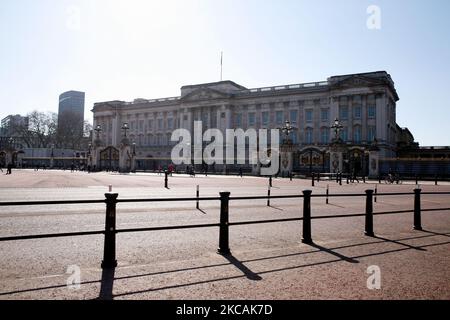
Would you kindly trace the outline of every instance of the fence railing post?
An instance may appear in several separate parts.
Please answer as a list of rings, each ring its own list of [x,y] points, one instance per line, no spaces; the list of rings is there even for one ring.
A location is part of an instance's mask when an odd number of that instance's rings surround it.
[[[313,171],[311,177],[312,186],[316,185],[314,184],[315,180],[315,175]]]
[[[168,172],[166,171],[164,171],[165,177],[164,182],[165,188],[168,188]]]
[[[418,185],[418,176],[416,173],[415,178],[415,184]]]
[[[317,182],[320,182],[320,177],[321,173],[319,171],[317,174]]]
[[[303,193],[303,230],[302,243],[310,244],[313,243],[311,235],[311,197],[312,191],[310,190],[304,190]]]
[[[271,188],[269,185],[268,190],[268,195],[267,193],[268,197],[267,202],[267,206],[270,206],[270,198],[271,192]]]
[[[197,185],[196,188],[196,199],[197,197],[196,204],[196,209],[199,209],[199,185]]]
[[[329,204],[329,186],[327,183],[326,194],[326,204]]]
[[[339,173],[339,185],[342,185],[342,173]]]
[[[272,176],[270,176],[269,179],[269,186],[272,187]]]
[[[375,191],[374,196],[375,194],[374,198],[374,202],[377,202],[377,185],[375,185]]]
[[[365,223],[365,235],[373,237],[374,236],[373,227],[373,190],[366,190],[366,202]]]
[[[104,257],[101,265],[102,269],[114,268],[117,266],[116,253],[116,206],[118,194],[116,193],[105,193],[106,210],[105,227],[104,250]]]
[[[439,175],[435,174],[435,184],[437,187],[438,183],[438,176]]]
[[[421,190],[420,188],[416,188],[415,190],[414,188],[414,225],[413,229],[416,230],[422,230],[421,221]]]
[[[220,221],[219,240],[219,244],[218,253],[224,255],[230,254],[229,241],[229,202],[230,192],[220,192],[220,199],[221,203],[220,208]]]

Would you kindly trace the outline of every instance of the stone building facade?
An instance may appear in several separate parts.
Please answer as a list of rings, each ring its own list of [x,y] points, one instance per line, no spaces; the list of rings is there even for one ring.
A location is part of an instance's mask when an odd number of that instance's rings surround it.
[[[298,129],[291,133],[294,154],[293,161],[293,171],[301,171],[315,170],[329,172],[329,147],[334,137],[334,132],[331,127],[337,117],[343,127],[340,136],[345,146],[344,160],[347,164],[357,159],[359,168],[367,170],[368,149],[376,140],[380,157],[391,157],[395,155],[398,126],[396,122],[396,104],[399,99],[391,76],[386,71],[330,76],[327,81],[249,89],[231,81],[182,86],[180,96],[160,99],[137,99],[132,102],[114,101],[95,103],[93,108],[94,120],[94,129],[98,124],[101,129],[93,138],[102,148],[111,147],[119,149],[125,132],[122,128],[124,123],[128,123],[127,137],[131,143],[135,143],[136,165],[138,169],[153,169],[157,166],[168,164],[174,142],[170,142],[171,133],[178,128],[193,130],[194,121],[203,121],[203,129],[216,128],[223,130],[229,128],[256,129],[265,128],[270,129],[282,127],[286,121]]]

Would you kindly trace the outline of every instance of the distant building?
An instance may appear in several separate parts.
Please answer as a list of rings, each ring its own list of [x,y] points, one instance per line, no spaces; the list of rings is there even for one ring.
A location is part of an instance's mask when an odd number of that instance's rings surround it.
[[[74,91],[69,91],[64,93],[59,96],[58,126],[58,132],[61,133],[74,135],[82,137],[83,133],[84,114],[85,94],[84,92]]]
[[[10,137],[15,136],[20,134],[20,131],[24,129],[24,128],[28,129],[29,121],[28,117],[24,117],[20,115],[16,114],[18,115],[9,115],[1,120],[1,126],[0,135],[4,137]]]

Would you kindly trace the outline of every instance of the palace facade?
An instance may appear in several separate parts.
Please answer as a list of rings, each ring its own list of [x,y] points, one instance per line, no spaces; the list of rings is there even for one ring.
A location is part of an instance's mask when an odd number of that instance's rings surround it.
[[[367,151],[376,141],[380,157],[395,157],[398,137],[402,129],[396,124],[396,104],[399,99],[392,77],[384,71],[334,76],[329,77],[326,81],[249,89],[232,81],[225,81],[183,86],[179,96],[159,99],[136,99],[132,102],[112,101],[95,103],[92,110],[94,115],[94,129],[99,125],[101,129],[92,138],[102,142],[103,147],[119,148],[125,133],[131,143],[135,143],[136,169],[153,169],[157,166],[170,164],[170,155],[174,143],[169,140],[174,129],[183,128],[193,131],[194,121],[202,121],[204,130],[211,128],[217,128],[223,131],[228,128],[256,129],[265,128],[270,129],[283,127],[286,121],[298,129],[291,133],[290,137],[293,144],[293,170],[301,172],[314,170],[329,172],[329,147],[334,138],[333,124],[337,118],[342,126],[340,137],[347,150],[344,155],[346,170],[350,170],[350,162],[357,166],[358,170],[367,171]],[[110,152],[101,156],[104,166],[115,161]],[[129,130],[122,130],[124,122],[128,124]]]

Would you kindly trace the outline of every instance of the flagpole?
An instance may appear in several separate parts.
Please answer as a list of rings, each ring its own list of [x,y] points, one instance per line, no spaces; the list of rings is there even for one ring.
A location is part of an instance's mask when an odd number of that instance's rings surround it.
[[[223,69],[223,52],[221,52],[221,66],[220,77],[220,81],[222,81]]]

